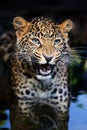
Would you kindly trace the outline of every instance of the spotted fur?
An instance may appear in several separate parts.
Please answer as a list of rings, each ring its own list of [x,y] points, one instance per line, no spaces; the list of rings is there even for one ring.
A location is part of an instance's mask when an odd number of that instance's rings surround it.
[[[28,119],[32,121],[36,124],[41,124],[40,119],[43,115],[47,115],[47,113],[43,114],[44,109],[43,108],[44,105],[48,106],[51,109],[56,112],[56,120],[60,119],[64,120],[68,118],[68,114],[70,99],[70,94],[68,82],[68,63],[70,55],[71,50],[68,44],[68,33],[72,28],[72,22],[71,20],[67,20],[60,24],[54,23],[56,22],[49,20],[51,19],[41,17],[33,19],[29,22],[25,20],[26,19],[20,17],[16,17],[13,21],[13,24],[16,31],[16,40],[17,38],[16,46],[16,50],[15,54],[11,56],[11,66],[12,80],[11,97],[12,101],[11,106],[11,116],[12,130],[16,129],[15,125],[18,118],[24,120]],[[42,113],[38,114],[38,113],[41,109]],[[48,114],[49,119],[51,120],[51,116],[50,118]]]

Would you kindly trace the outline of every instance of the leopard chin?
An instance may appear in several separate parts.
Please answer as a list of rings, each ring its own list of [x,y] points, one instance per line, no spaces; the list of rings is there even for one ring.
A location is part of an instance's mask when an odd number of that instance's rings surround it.
[[[34,71],[35,69],[36,78],[40,80],[46,80],[51,79],[54,66],[55,65],[52,65],[48,63],[44,64],[40,64],[34,63],[33,65]]]
[[[36,78],[39,80],[47,80],[51,79],[52,76],[50,75],[44,76],[40,75],[36,75]]]

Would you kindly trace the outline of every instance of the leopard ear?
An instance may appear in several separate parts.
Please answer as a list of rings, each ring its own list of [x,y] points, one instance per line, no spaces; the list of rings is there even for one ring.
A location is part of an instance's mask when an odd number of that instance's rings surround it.
[[[13,20],[13,25],[16,30],[23,30],[23,28],[25,28],[28,23],[24,18],[20,17],[15,17]]]
[[[27,26],[29,24],[28,21],[27,22],[24,18],[20,17],[15,17],[13,20],[13,24],[15,31],[16,29],[16,34],[17,36],[21,36],[21,34],[22,34],[24,30]]]
[[[70,32],[70,31],[73,27],[73,22],[69,19],[66,20],[62,23],[59,25],[57,26],[59,27],[62,34],[63,34],[64,38],[68,37],[68,32]]]

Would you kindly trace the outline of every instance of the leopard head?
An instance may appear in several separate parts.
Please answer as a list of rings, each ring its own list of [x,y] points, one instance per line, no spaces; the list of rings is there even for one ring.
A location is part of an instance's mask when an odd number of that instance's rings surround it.
[[[17,45],[19,49],[20,53],[27,61],[30,59],[31,59],[33,70],[34,68],[35,75],[38,79],[42,80],[44,79],[48,79],[52,78],[53,70],[59,60],[63,58],[65,54],[66,56],[67,54],[67,50],[69,50],[68,41],[68,33],[72,28],[73,25],[71,20],[69,19],[65,20],[64,22],[60,24],[56,24],[56,23],[47,18],[39,17],[41,18],[35,18],[33,19],[29,22],[24,19],[25,18],[19,17],[15,17],[13,21],[13,24],[16,31],[17,41]]]

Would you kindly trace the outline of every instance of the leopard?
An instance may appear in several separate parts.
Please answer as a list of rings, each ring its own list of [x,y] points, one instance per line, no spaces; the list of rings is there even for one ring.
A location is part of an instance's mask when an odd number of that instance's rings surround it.
[[[68,130],[67,122],[69,117],[70,96],[69,77],[68,72],[68,68],[70,60],[71,49],[69,45],[69,33],[72,29],[73,27],[73,23],[71,19],[67,19],[62,22],[58,24],[53,20],[49,18],[45,17],[38,17],[34,18],[29,21],[25,19],[22,17],[18,16],[13,19],[13,25],[15,32],[16,37],[16,41],[13,46],[15,47],[15,49],[14,53],[10,56],[11,72],[11,101],[10,118],[12,126],[12,130],[35,130],[44,130],[42,129],[51,130]],[[51,124],[55,124],[57,125],[46,126],[46,128],[45,129],[46,121],[51,122]],[[61,123],[59,122],[62,122],[62,126],[60,125]]]

